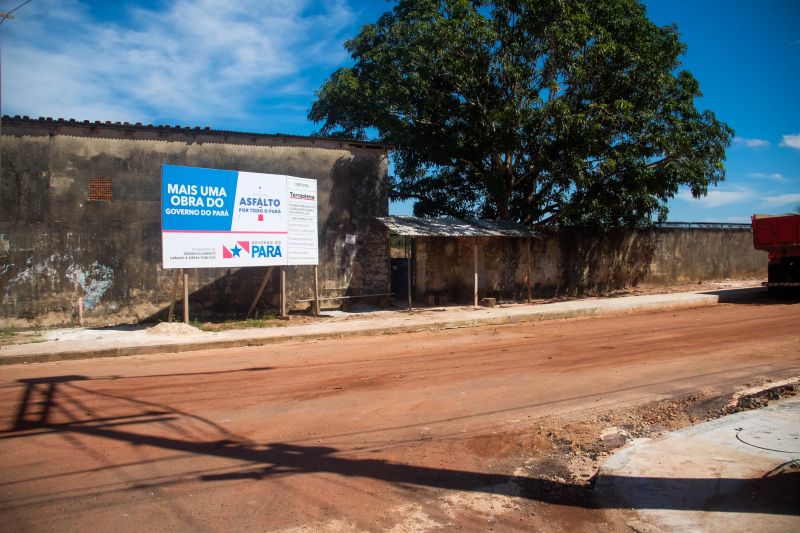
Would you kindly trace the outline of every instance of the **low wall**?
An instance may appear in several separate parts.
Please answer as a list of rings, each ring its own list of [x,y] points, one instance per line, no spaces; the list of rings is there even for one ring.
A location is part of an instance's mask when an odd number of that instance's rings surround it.
[[[479,238],[479,292],[481,296],[492,296],[503,299],[521,299],[527,295],[526,282],[529,271],[533,296],[594,294],[644,284],[670,284],[719,279],[766,276],[766,254],[753,248],[751,230],[747,227],[667,227],[644,231],[622,230],[596,231],[568,229],[544,229],[542,238]],[[468,302],[472,300],[474,238],[416,238],[415,243],[415,298],[422,303],[430,296],[445,296],[449,302]]]

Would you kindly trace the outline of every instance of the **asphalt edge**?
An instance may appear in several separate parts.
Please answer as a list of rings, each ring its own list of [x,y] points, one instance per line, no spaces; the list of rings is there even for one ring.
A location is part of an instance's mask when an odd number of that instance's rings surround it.
[[[403,326],[381,327],[329,333],[315,333],[219,340],[198,341],[137,346],[125,346],[92,350],[32,353],[6,356],[0,355],[0,366],[87,359],[159,354],[175,354],[194,351],[270,345],[282,343],[408,333],[464,328],[482,326],[544,321],[573,318],[623,315],[638,311],[648,311],[704,307],[744,300],[766,292],[758,289],[736,289],[711,293],[699,293],[676,302],[661,300],[639,302],[624,308],[606,307],[599,305],[571,309],[545,310],[522,314],[444,321]]]

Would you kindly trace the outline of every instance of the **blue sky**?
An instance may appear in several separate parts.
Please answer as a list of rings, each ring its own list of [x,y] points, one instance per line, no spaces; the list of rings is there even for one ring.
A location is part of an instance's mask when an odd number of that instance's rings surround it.
[[[318,128],[305,119],[316,90],[335,68],[349,63],[342,44],[364,24],[373,21],[391,5],[382,0],[136,0],[33,0],[0,27],[2,54],[2,113],[7,114],[197,126],[271,133],[309,134]],[[676,23],[688,50],[682,63],[699,81],[704,94],[697,106],[712,111],[736,130],[736,139],[728,151],[727,180],[696,201],[684,190],[670,202],[670,221],[748,222],[752,213],[783,213],[800,206],[800,0],[650,0],[646,2],[651,19],[660,25]],[[9,11],[24,0],[0,0],[0,11]],[[392,205],[394,214],[410,213],[410,205]]]

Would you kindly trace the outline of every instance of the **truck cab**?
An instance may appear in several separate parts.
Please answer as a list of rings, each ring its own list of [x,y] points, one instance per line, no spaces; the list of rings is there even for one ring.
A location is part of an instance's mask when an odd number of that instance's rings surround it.
[[[800,286],[800,214],[796,215],[753,215],[752,224],[754,248],[768,252],[769,261],[767,286],[770,293],[782,293],[792,291],[797,291]]]

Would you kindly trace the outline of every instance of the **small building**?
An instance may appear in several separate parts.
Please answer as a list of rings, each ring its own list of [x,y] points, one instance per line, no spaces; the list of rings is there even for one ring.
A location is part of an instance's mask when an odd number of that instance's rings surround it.
[[[448,218],[383,217],[379,219],[387,229],[392,247],[392,290],[398,299],[407,301],[410,287],[410,301],[417,305],[441,305],[445,303],[474,304],[485,297],[500,301],[522,301],[532,298],[602,294],[642,285],[692,284],[702,281],[763,276],[766,271],[766,255],[753,248],[750,224],[710,223],[664,223],[648,229],[531,227],[505,222]]]
[[[421,218],[406,216],[391,216],[378,218],[391,234],[401,238],[402,254],[392,253],[392,291],[399,300],[407,300],[410,306],[414,301],[432,305],[442,305],[448,303],[471,303],[477,306],[480,298],[492,298],[496,300],[518,300],[531,298],[532,249],[534,240],[543,236],[532,228],[518,223],[447,217],[437,218]]]
[[[4,116],[0,141],[0,318],[51,325],[75,322],[81,313],[89,325],[165,318],[172,291],[172,273],[161,268],[160,185],[162,164],[281,174],[318,180],[319,266],[320,288],[323,297],[389,292],[389,258],[386,232],[375,218],[388,215],[388,146],[378,143],[345,141],[315,137],[236,132],[202,128]],[[250,307],[267,268],[192,270],[190,276],[192,317],[243,317]],[[287,297],[290,303],[312,297],[312,267],[287,267]],[[258,310],[274,309],[277,304],[277,279],[270,282]]]

